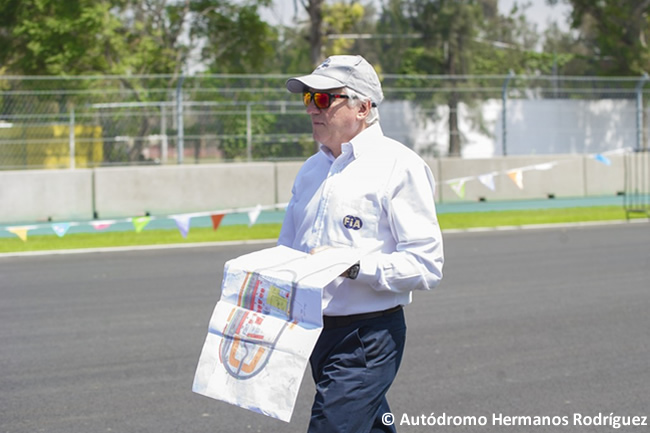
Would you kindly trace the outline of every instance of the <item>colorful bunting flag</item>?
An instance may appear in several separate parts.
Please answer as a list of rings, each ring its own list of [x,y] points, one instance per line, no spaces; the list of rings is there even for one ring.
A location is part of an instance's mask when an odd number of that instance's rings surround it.
[[[494,173],[487,173],[489,174],[485,174],[478,176],[478,180],[485,186],[492,191],[495,191]]]
[[[465,179],[460,179],[459,181],[453,182],[449,184],[451,189],[459,196],[457,197],[464,198],[465,196]]]
[[[212,221],[213,230],[217,230],[223,219],[225,215],[226,214],[214,214],[210,216]]]
[[[104,230],[109,227],[115,223],[115,220],[103,220],[99,221],[92,221],[90,224],[97,230]]]
[[[62,237],[66,234],[69,229],[71,225],[70,223],[58,223],[56,224],[52,224],[52,228],[58,237]]]
[[[135,229],[136,233],[140,233],[149,222],[150,222],[151,218],[150,216],[143,216],[141,217],[137,217],[132,219],[132,222]]]
[[[174,215],[176,216],[172,216],[181,234],[185,239],[189,233],[191,216],[189,215]]]
[[[594,157],[595,160],[602,163],[607,166],[611,166],[612,163],[611,160],[602,154],[598,154],[594,155]]]
[[[511,171],[507,172],[508,177],[512,180],[519,189],[523,189],[523,174],[521,170],[522,169],[516,169]]]
[[[27,234],[28,230],[32,229],[34,227],[26,226],[21,226],[19,227],[7,227],[7,231],[19,237],[23,242],[27,242]]]
[[[544,171],[552,169],[556,164],[556,162],[547,162],[549,163],[544,163],[538,164],[533,167],[535,170]]]
[[[255,224],[261,212],[262,208],[262,206],[258,204],[254,209],[248,212],[249,222],[249,227]]]
[[[79,222],[70,222],[56,223],[15,227],[0,227],[0,228],[8,231],[17,236],[26,243],[27,239],[27,234],[29,230],[36,229],[40,227],[50,228],[60,237],[64,237],[72,226],[77,226],[81,224],[92,226],[96,230],[104,230],[116,223],[125,223],[131,221],[137,233],[139,233],[148,225],[151,220],[158,219],[163,217],[142,216],[138,217],[116,220],[97,220],[83,223]],[[189,214],[171,215],[163,218],[169,218],[174,220],[183,237],[187,236],[189,232],[191,218],[196,217],[210,216],[212,221],[213,229],[217,230],[225,216],[232,213],[239,213],[248,212],[249,226],[255,225],[263,209],[285,209],[289,203],[282,203],[271,206],[266,206],[258,205],[254,208],[234,209],[223,210],[218,213],[205,212]],[[472,178],[466,178],[464,181]]]

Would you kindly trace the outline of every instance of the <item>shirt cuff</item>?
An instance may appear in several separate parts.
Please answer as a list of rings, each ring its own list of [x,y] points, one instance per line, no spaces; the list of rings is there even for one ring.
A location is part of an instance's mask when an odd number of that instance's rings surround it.
[[[366,284],[370,286],[375,290],[379,290],[381,288],[380,279],[380,273],[378,267],[379,265],[376,256],[369,255],[363,257],[359,262],[360,265],[359,274],[356,281]]]

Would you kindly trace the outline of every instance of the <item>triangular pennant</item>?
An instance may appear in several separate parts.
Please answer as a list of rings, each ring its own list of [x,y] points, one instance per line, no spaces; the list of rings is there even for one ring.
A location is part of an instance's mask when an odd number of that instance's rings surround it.
[[[607,166],[611,166],[612,163],[611,160],[602,154],[596,154],[594,157],[595,160],[602,163]]]
[[[187,215],[175,215],[177,216],[172,216],[181,234],[185,239],[189,233],[191,216]]]
[[[23,242],[27,242],[27,233],[30,228],[31,227],[26,227],[22,226],[24,227],[8,227],[7,230],[8,231],[14,234],[20,238]]]
[[[103,230],[109,227],[115,223],[115,220],[103,220],[99,221],[92,221],[90,224],[97,230]]]
[[[212,221],[213,230],[217,230],[223,219],[225,215],[226,214],[214,214],[210,216]]]
[[[258,204],[254,209],[248,212],[249,222],[249,227],[255,224],[260,214],[262,209],[261,205]]]
[[[450,188],[461,198],[465,198],[465,179],[460,179],[460,180],[449,183]]]
[[[478,176],[478,180],[485,186],[492,191],[495,191],[496,187],[495,189],[494,174],[492,173],[488,173],[490,174],[485,174]]]
[[[151,218],[150,216],[144,216],[140,217],[132,218],[132,222],[136,232],[138,233],[142,231],[146,225],[150,222]]]
[[[58,223],[56,224],[52,224],[52,228],[58,237],[62,237],[66,234],[69,229],[71,225],[68,223]]]
[[[512,180],[519,189],[523,189],[523,175],[521,170],[517,169],[507,173],[508,177]]]
[[[552,169],[557,163],[555,162],[547,162],[549,163],[544,163],[538,164],[533,167],[535,170],[544,171]]]

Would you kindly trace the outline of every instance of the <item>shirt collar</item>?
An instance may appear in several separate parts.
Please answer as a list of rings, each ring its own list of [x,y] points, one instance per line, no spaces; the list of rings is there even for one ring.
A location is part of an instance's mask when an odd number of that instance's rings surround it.
[[[346,153],[346,149],[351,147],[355,159],[367,149],[371,148],[376,138],[384,137],[383,131],[379,123],[377,122],[363,130],[349,142],[343,143],[342,146],[342,154]],[[324,145],[320,144],[320,149],[328,159],[333,162],[336,159],[330,150]]]
[[[376,143],[379,138],[383,137],[383,132],[378,122],[366,128],[360,133],[356,136],[350,141],[355,158],[358,158],[358,156],[368,149],[372,149],[374,143]]]

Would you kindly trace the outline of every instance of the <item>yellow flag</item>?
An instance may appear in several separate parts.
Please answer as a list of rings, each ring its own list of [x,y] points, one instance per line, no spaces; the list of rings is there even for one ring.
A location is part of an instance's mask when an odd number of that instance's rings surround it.
[[[23,242],[27,242],[27,236],[28,228],[26,227],[11,227],[7,228],[7,230],[12,233],[19,237]]]

